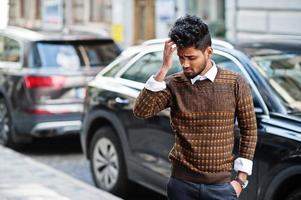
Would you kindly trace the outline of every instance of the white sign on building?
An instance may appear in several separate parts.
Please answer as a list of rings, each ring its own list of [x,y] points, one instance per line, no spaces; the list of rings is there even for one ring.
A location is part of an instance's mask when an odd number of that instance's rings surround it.
[[[64,24],[64,19],[63,8],[63,4],[62,0],[44,0],[42,6],[42,26],[44,30],[60,30],[63,28]]]
[[[166,38],[168,35],[169,30],[175,19],[176,14],[175,9],[175,1],[173,0],[156,0],[156,37],[159,38]]]

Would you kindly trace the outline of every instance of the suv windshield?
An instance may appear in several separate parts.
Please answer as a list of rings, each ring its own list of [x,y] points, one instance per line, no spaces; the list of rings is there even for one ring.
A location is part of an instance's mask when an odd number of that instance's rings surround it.
[[[280,98],[283,102],[289,112],[301,112],[301,53],[299,52],[297,53],[283,53],[275,55],[257,56],[252,59],[256,64],[257,67],[260,72],[266,79],[271,87]]]
[[[88,66],[92,67],[96,66],[100,67],[108,64],[117,57],[120,53],[120,51],[116,44],[111,40],[104,40],[106,41],[98,40],[92,41],[65,41],[37,42],[36,47],[38,56],[35,57],[34,64],[35,67],[56,68],[77,69],[83,66]]]

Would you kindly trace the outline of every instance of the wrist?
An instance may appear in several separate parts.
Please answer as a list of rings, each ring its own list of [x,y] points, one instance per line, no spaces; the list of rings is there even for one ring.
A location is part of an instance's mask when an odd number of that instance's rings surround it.
[[[160,82],[164,81],[164,80],[166,76],[166,74],[167,74],[169,69],[167,67],[163,66],[162,66],[159,71],[154,77],[155,80]]]
[[[238,172],[236,176],[237,177],[244,181],[247,180],[248,176],[249,175],[245,172],[239,171]]]
[[[244,189],[246,188],[248,184],[248,180],[246,179],[241,179],[241,178],[237,176],[234,180],[238,183],[239,183],[239,184],[243,190]]]

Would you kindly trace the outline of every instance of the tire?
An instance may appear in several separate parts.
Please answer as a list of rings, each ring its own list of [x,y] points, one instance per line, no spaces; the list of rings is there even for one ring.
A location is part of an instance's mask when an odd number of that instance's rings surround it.
[[[110,127],[102,127],[98,129],[92,139],[92,142],[89,150],[90,158],[90,165],[93,178],[95,185],[100,188],[111,193],[121,196],[125,196],[128,186],[128,182],[125,163],[124,158],[119,140],[116,135],[115,131]]]
[[[287,200],[301,200],[301,188],[299,188],[290,193],[286,199]]]
[[[12,123],[11,118],[7,104],[5,100],[5,99],[0,97],[0,144],[2,145],[11,147],[15,145],[14,144],[12,140]]]

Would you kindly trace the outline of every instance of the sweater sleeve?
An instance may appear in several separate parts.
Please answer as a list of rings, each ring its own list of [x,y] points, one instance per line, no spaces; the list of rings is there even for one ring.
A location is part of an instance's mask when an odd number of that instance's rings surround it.
[[[240,138],[239,153],[239,157],[241,157],[249,160],[253,160],[254,155],[257,141],[257,126],[255,113],[253,103],[253,99],[252,97],[250,88],[247,82],[240,76],[239,76],[237,80],[237,106],[236,110],[238,123],[240,129],[240,133],[241,137]]]
[[[171,94],[168,88],[157,90],[151,91],[148,87],[148,90],[147,87],[141,91],[136,100],[133,111],[135,116],[139,118],[147,118],[152,117],[161,111],[165,109],[170,106],[171,102]]]

